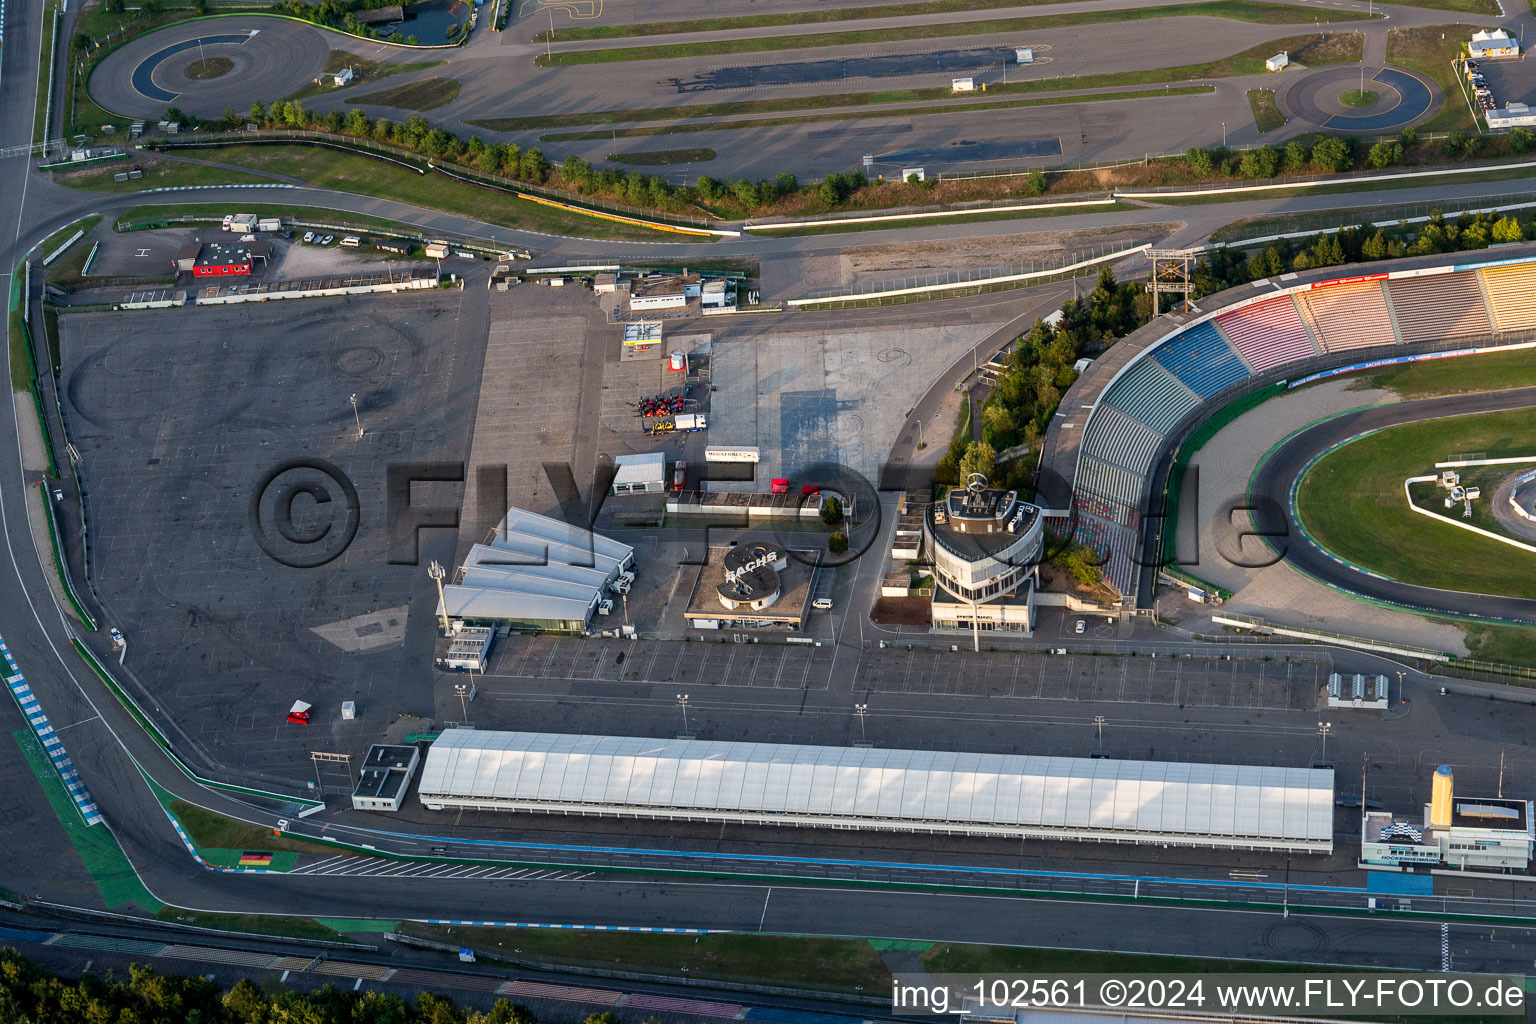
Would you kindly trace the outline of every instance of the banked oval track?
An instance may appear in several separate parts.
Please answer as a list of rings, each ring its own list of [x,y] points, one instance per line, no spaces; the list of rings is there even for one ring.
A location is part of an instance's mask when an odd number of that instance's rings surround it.
[[[1284,537],[1270,543],[1284,547],[1284,562],[1312,577],[1357,595],[1415,609],[1476,617],[1480,619],[1496,618],[1528,622],[1536,621],[1536,600],[1437,589],[1382,579],[1338,563],[1304,536],[1290,506],[1290,487],[1313,456],[1334,444],[1365,431],[1436,418],[1525,408],[1536,405],[1536,387],[1426,399],[1376,406],[1340,415],[1306,428],[1288,439],[1260,465],[1250,492],[1257,529]]]

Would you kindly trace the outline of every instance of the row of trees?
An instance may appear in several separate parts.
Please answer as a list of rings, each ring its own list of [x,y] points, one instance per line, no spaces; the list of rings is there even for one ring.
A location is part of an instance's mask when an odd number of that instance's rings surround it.
[[[1481,249],[1496,244],[1521,241],[1536,234],[1536,223],[1524,224],[1516,217],[1485,213],[1463,214],[1449,222],[1437,210],[1424,225],[1414,228],[1402,223],[1385,229],[1362,225],[1331,233],[1321,233],[1301,243],[1283,239],[1250,254],[1229,248],[1218,249],[1202,258],[1195,271],[1194,281],[1199,295],[1207,295],[1229,287],[1289,272],[1408,256],[1427,255]]]
[[[1377,170],[1404,163],[1405,156],[1418,142],[1418,131],[1410,126],[1395,139],[1380,141],[1362,150],[1352,138],[1324,135],[1292,139],[1282,148],[1264,146],[1237,154],[1223,149],[1192,149],[1186,152],[1184,161],[1190,171],[1202,178],[1219,171],[1223,176],[1256,179],[1270,178],[1281,172],[1291,175],[1314,173],[1340,173],[1361,166]],[[1441,155],[1454,159],[1475,157],[1483,151],[1483,138],[1461,131],[1449,133],[1439,146]],[[1516,128],[1503,137],[1502,143],[1511,153],[1522,154],[1536,147],[1536,133],[1527,128]]]
[[[311,993],[241,980],[225,992],[204,978],[157,974],[149,965],[131,965],[128,977],[87,975],[73,982],[46,973],[10,948],[0,950],[0,1024],[289,1024],[540,1024],[529,1008],[500,999],[489,1012],[459,1009],[448,997],[424,992],[413,1002],[378,991],[358,992],[327,986]],[[614,1013],[589,1015],[583,1024],[619,1024]]]

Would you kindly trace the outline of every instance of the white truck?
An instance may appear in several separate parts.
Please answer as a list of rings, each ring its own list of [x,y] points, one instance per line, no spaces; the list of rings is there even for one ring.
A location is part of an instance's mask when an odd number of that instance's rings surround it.
[[[675,429],[679,431],[695,431],[707,429],[707,420],[705,415],[699,414],[680,413],[674,417]]]

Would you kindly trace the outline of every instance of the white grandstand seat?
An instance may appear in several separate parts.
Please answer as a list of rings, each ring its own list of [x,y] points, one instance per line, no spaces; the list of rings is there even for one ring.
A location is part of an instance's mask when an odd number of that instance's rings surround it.
[[[1165,434],[1181,417],[1199,404],[1201,398],[1165,370],[1155,359],[1140,358],[1107,391],[1104,401],[1160,434]]]
[[[1257,373],[1279,365],[1313,356],[1318,352],[1291,297],[1282,296],[1216,317],[1216,324]]]
[[[1086,431],[1082,447],[1083,452],[1112,465],[1143,474],[1150,470],[1155,455],[1163,440],[1161,436],[1112,406],[1102,405],[1094,414]]]
[[[1381,283],[1377,282],[1343,285],[1334,285],[1298,294],[1299,303],[1307,310],[1320,333],[1323,347],[1328,353],[1395,344],[1396,340]]]
[[[1486,337],[1492,333],[1491,323],[1475,271],[1390,280],[1387,287],[1400,335],[1405,343],[1420,342],[1459,337]]]
[[[1500,332],[1516,332],[1536,329],[1536,264],[1524,264],[1509,267],[1489,268],[1481,272],[1493,310],[1496,328]]]

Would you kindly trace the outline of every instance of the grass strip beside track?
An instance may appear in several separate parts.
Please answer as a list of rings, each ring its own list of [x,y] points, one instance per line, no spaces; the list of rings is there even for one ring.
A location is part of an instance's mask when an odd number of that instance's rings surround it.
[[[419,111],[430,110],[450,102],[458,96],[461,85],[456,79],[441,77],[428,79],[346,98],[346,103],[381,106]]]
[[[197,163],[163,160],[141,154],[136,159],[142,169],[142,178],[116,181],[114,175],[128,171],[128,165],[120,162],[76,171],[54,171],[53,176],[54,183],[71,188],[89,191],[111,193],[139,192],[154,188],[169,187],[272,183],[271,177]]]
[[[537,55],[535,64],[542,67],[699,57],[712,55],[801,50],[830,47],[869,45],[897,41],[1025,33],[1049,29],[1186,16],[1214,17],[1267,24],[1297,24],[1314,22],[1317,14],[1304,8],[1237,0],[1217,0],[1199,3],[1178,3],[1165,6],[1084,11],[1031,17],[931,24],[913,24],[892,28],[795,35],[746,36],[703,42],[579,50]]]
[[[154,786],[162,803],[178,821],[201,853],[205,847],[211,850],[245,850],[271,852],[307,853],[322,856],[335,856],[339,847],[328,843],[312,842],[286,836],[274,835],[270,829],[223,816],[186,801],[177,799],[159,787]],[[359,855],[367,855],[372,851],[358,850]]]
[[[31,332],[24,315],[25,308],[22,287],[25,271],[23,264],[18,264],[13,272],[8,317],[8,354],[13,392],[25,390],[30,392],[40,435],[48,460],[48,474],[56,478],[60,475],[51,440],[51,433],[45,413],[38,376],[38,369]]]
[[[1469,625],[1461,621],[1454,622],[1464,630],[1470,657],[1481,661],[1536,668],[1536,628],[1513,626],[1498,626],[1478,624]]]
[[[53,554],[54,566],[65,596],[75,615],[86,628],[93,632],[98,628],[94,619],[85,611],[69,579],[66,556],[60,540],[59,533],[52,501],[47,483],[39,482],[39,488]]]
[[[267,204],[254,204],[240,207],[260,217],[276,217],[289,221],[324,221],[326,228],[345,229],[419,237],[424,233],[422,228],[361,214],[309,207]],[[185,217],[211,223],[220,222],[229,211],[228,204],[209,204],[155,205],[135,206],[119,215],[113,227],[118,232],[163,228]]]
[[[1536,408],[1448,417],[1386,427],[1329,452],[1309,469],[1297,489],[1296,514],[1318,544],[1338,557],[1401,582],[1456,591],[1536,599],[1536,555],[1410,511],[1402,489],[1405,478],[1435,473],[1433,464],[1458,452],[1480,451],[1491,457],[1536,454]],[[1488,508],[1493,493],[1485,487],[1486,499],[1474,504],[1473,525],[1499,532]]]
[[[845,112],[687,124],[623,128],[598,131],[551,133],[540,136],[540,142],[577,141],[758,128],[794,125],[817,122],[863,119],[873,116],[869,111],[850,110]],[[1161,99],[1171,96],[1213,93],[1215,88],[1206,84],[1143,90],[1127,90],[1089,94],[960,104],[941,107],[899,107],[877,111],[880,117],[940,115],[979,110],[1019,108],[1122,100]]]
[[[161,920],[237,933],[268,935],[326,941],[345,941],[346,937],[325,923],[310,917],[290,917],[248,914],[222,914],[185,910],[171,906],[165,906],[155,914]]]
[[[1261,133],[1266,133],[1282,127],[1288,122],[1276,105],[1274,90],[1261,88],[1248,90],[1247,94],[1257,130]]]
[[[502,950],[509,961],[538,961],[619,971],[640,971],[692,979],[700,978],[838,991],[876,993],[889,988],[892,975],[869,940],[741,933],[718,933],[695,936],[557,929],[531,929],[457,926],[452,928],[402,921],[402,934],[469,947],[493,957]]]
[[[446,60],[437,60],[396,63],[377,61],[342,50],[332,50],[327,63],[317,77],[318,81],[311,81],[285,100],[301,100],[335,91],[336,87],[324,84],[326,78],[344,69],[352,69],[353,77],[348,87],[341,87],[348,92],[360,85],[379,80],[389,76],[405,74],[431,69],[445,64]]]
[[[1386,368],[1360,376],[1350,386],[1350,390],[1390,389],[1406,400],[1438,396],[1513,389],[1536,386],[1536,352],[1527,348],[1504,352],[1487,352],[1471,357],[1476,372],[1469,372],[1468,358],[1425,360]]]
[[[49,103],[57,47],[55,33],[57,5],[50,1],[42,6],[43,26],[35,99],[34,123],[32,140],[35,144],[44,141],[47,136]],[[63,112],[56,110],[52,113],[58,118]]]
[[[920,0],[920,2],[887,4],[768,14],[703,18],[691,21],[654,22],[629,25],[617,24],[560,28],[554,31],[552,42],[566,42],[712,31],[739,31],[762,28],[832,23],[879,18],[909,17],[1016,8],[1059,2],[1055,0]],[[1391,0],[1409,6],[1494,15],[1503,13],[1495,0]],[[551,41],[549,32],[543,31],[532,38],[537,43]]]
[[[31,730],[22,727],[11,734],[14,738],[71,843],[83,862],[107,907],[115,909],[132,903],[153,913],[165,906],[144,887],[110,830],[105,825],[87,826],[81,818],[78,810]]]
[[[1459,56],[1465,41],[1477,30],[1476,26],[1456,24],[1393,29],[1389,32],[1386,56],[1387,63],[1407,67],[1436,83],[1442,94],[1441,108],[1427,121],[1417,126],[1420,133],[1459,130],[1475,131],[1479,127],[1470,109],[1462,80],[1451,67],[1451,62]]]
[[[482,187],[441,174],[418,174],[396,163],[337,148],[289,143],[258,145],[238,143],[217,148],[215,158],[221,162],[297,179],[315,187],[340,190],[472,218],[486,223],[554,235],[581,236],[610,240],[655,241],[669,230],[642,227],[607,219],[613,216],[596,210],[579,212],[555,206],[552,201],[521,198],[502,188]],[[713,236],[689,235],[690,241],[709,241]]]
[[[103,219],[101,214],[95,214],[65,225],[51,235],[36,247],[34,251],[39,260],[50,256],[78,231],[82,233],[82,238],[96,227]]]
[[[833,219],[822,225],[777,229],[770,223],[754,225],[749,233],[779,236],[802,236],[899,229],[956,223],[1021,220],[1044,217],[1081,216],[1120,212],[1141,208],[1129,203],[1111,203],[1077,208],[1052,208],[1035,211],[1018,211],[1000,212],[981,209],[973,212],[959,211],[941,216],[914,218],[898,218],[866,223],[843,223]]]

